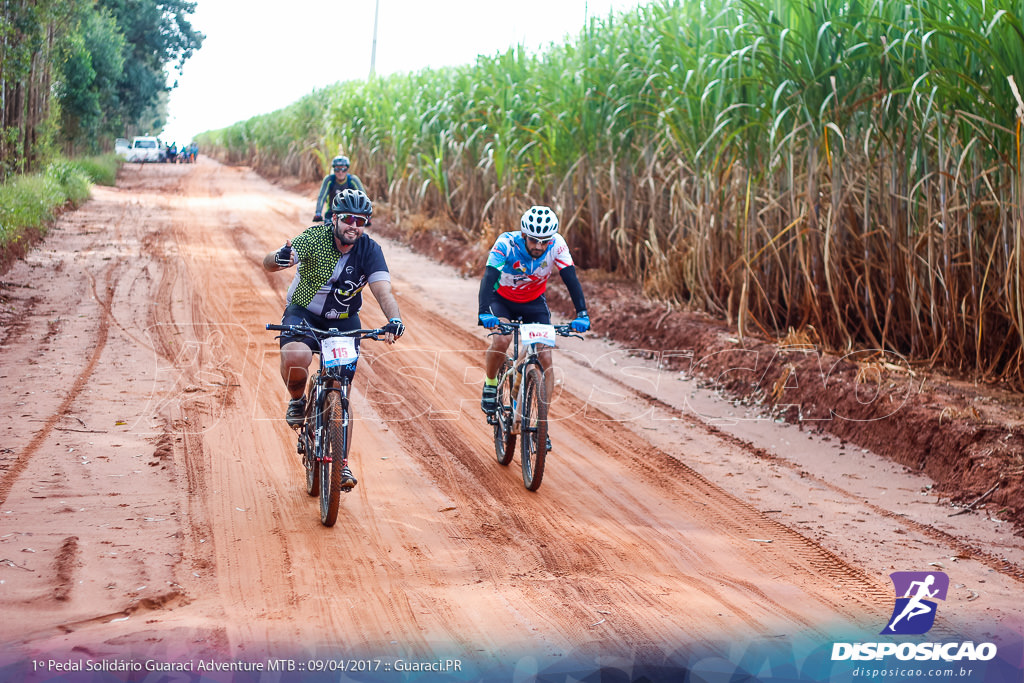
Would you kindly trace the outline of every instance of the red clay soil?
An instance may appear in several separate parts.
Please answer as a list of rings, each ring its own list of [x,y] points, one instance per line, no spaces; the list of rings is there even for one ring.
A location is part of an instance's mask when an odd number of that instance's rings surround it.
[[[705,384],[744,405],[754,405],[801,428],[829,434],[927,475],[936,482],[936,494],[961,507],[988,511],[994,517],[1012,522],[1020,536],[1024,531],[1024,398],[1001,388],[954,380],[939,373],[918,370],[898,354],[864,350],[841,356],[826,352],[810,338],[795,336],[783,340],[753,337],[738,338],[735,327],[700,313],[679,311],[645,297],[636,283],[611,274],[580,271],[595,328],[610,339],[635,349],[637,354],[660,359],[662,367],[701,377]],[[476,277],[489,245],[469,244],[458,230],[440,228],[441,221],[413,219],[414,229],[399,230],[390,222],[376,230],[412,246],[413,250],[459,269],[465,276]],[[548,296],[552,309],[567,316],[573,314],[571,303],[562,287],[551,287]]]
[[[271,185],[250,170],[201,159],[194,165],[126,165],[115,188],[94,188],[92,200],[65,214],[41,243],[0,277],[0,647],[0,680],[58,681],[61,671],[32,671],[33,662],[95,660],[187,662],[202,660],[317,662],[333,656],[385,662],[464,659],[483,681],[491,668],[504,672],[498,680],[524,680],[582,658],[588,671],[609,662],[675,663],[679,654],[709,652],[709,666],[755,642],[771,650],[807,641],[816,651],[841,637],[874,638],[893,610],[892,571],[942,569],[952,582],[936,629],[977,642],[1002,639],[999,652],[1020,653],[1024,543],[1006,519],[1019,520],[1019,408],[994,394],[914,373],[897,360],[834,363],[811,346],[781,350],[775,340],[737,340],[728,326],[696,315],[673,313],[608,277],[583,272],[596,333],[559,344],[550,426],[554,447],[538,492],[525,490],[519,460],[504,468],[494,458],[494,435],[478,408],[486,335],[476,324],[476,292],[483,249],[405,217],[396,228],[382,206],[373,228],[385,251],[407,332],[394,346],[366,343],[353,388],[354,434],[349,458],[360,484],[344,498],[337,526],[322,527],[287,423],[277,341],[264,325],[279,320],[293,272],[266,273],[260,261],[309,224],[312,187],[298,194]],[[904,467],[862,448],[838,446],[841,437],[899,458]],[[969,515],[948,504],[951,497],[968,505],[1000,483]],[[709,386],[737,394],[731,403],[696,385],[694,372]],[[367,301],[363,323],[383,325],[380,309]],[[415,234],[415,251],[380,234]],[[804,432],[780,419],[803,417]],[[568,311],[556,285],[551,303]],[[455,263],[464,275],[423,255]]]

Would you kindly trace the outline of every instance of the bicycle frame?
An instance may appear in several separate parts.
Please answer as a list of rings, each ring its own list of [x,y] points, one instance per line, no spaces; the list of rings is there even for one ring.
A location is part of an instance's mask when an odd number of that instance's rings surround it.
[[[544,369],[537,348],[539,344],[554,346],[554,335],[580,337],[572,333],[570,325],[529,325],[517,322],[499,324],[493,334],[512,335],[511,353],[507,353],[498,377],[497,408],[494,413],[488,415],[488,423],[493,426],[495,450],[498,463],[506,467],[512,460],[517,436],[521,437],[520,446],[524,485],[533,492],[540,486],[546,455],[548,400]],[[522,336],[524,325],[534,340],[523,343]]]
[[[346,466],[350,443],[349,391],[352,371],[347,369],[358,357],[354,341],[344,343],[336,341],[342,338],[379,340],[384,333],[381,329],[342,331],[334,330],[320,330],[304,322],[299,325],[266,325],[268,330],[288,331],[296,335],[309,336],[318,342],[319,348],[311,350],[318,358],[318,369],[309,379],[306,394],[305,422],[297,428],[297,451],[301,455],[306,474],[306,493],[320,498],[321,523],[332,527],[337,518],[340,493],[351,489],[342,487],[342,468]],[[331,401],[331,395],[337,393],[337,401]],[[330,361],[325,359],[326,353],[332,357]]]
[[[538,353],[536,343],[524,344],[525,352],[521,360],[513,359],[513,364],[510,372],[514,373],[514,378],[515,395],[513,401],[512,426],[512,434],[522,434],[522,408],[524,401],[525,383],[521,380],[527,365],[537,365],[543,372]],[[518,346],[519,331],[517,327],[515,334],[517,348]]]
[[[329,392],[338,392],[342,407],[347,412],[349,407],[348,398],[348,391],[351,384],[351,378],[332,376],[328,368],[324,365],[322,353],[316,349],[313,353],[319,358],[319,369],[310,379],[306,394],[306,419],[307,423],[312,417],[316,444],[322,444],[324,431],[323,409]],[[326,456],[321,449],[314,449],[313,456],[315,460],[331,462],[330,456]]]

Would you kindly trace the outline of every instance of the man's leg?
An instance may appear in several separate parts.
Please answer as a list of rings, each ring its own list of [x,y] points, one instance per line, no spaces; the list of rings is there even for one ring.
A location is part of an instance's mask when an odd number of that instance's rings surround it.
[[[294,399],[302,397],[304,393],[308,376],[308,368],[312,360],[312,352],[304,342],[286,342],[281,348],[280,367],[281,376],[285,383],[291,398]]]
[[[305,416],[305,402],[304,393],[308,375],[308,368],[312,358],[312,352],[307,345],[301,342],[288,342],[281,347],[280,371],[291,399],[286,412],[286,420],[292,427],[298,427],[303,424]]]
[[[508,335],[495,335],[491,340],[491,344],[485,354],[485,381],[481,401],[481,409],[488,414],[494,413],[497,408],[496,398],[497,390],[497,376],[500,371],[506,356],[506,352],[512,337]]]

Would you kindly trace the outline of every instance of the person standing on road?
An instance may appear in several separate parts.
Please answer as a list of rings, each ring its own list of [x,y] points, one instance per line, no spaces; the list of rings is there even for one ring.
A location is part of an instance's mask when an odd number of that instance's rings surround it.
[[[266,255],[262,263],[265,270],[272,273],[298,264],[296,274],[287,291],[287,302],[281,325],[297,325],[304,321],[319,329],[355,330],[362,328],[358,314],[362,304],[362,290],[368,287],[389,322],[383,327],[386,343],[393,344],[404,332],[398,304],[393,294],[389,271],[380,245],[363,232],[372,218],[372,204],[361,190],[345,189],[333,199],[331,222],[312,226],[277,250]],[[320,349],[313,337],[294,335],[286,332],[281,335],[280,373],[290,397],[285,420],[298,429],[304,424],[305,406],[304,392],[314,351]],[[342,487],[351,488],[358,482],[346,466],[342,471]]]
[[[478,315],[479,324],[488,329],[496,328],[499,323],[519,319],[526,323],[550,324],[550,313],[545,294],[548,279],[556,269],[567,289],[575,307],[576,315],[570,326],[575,333],[586,332],[590,328],[585,299],[568,246],[558,231],[558,218],[547,206],[533,206],[522,215],[519,231],[505,232],[499,236],[489,252],[480,287]],[[497,379],[512,336],[495,334],[485,355],[485,378],[481,402],[481,409],[489,415],[496,411]],[[553,395],[554,381],[550,347],[542,346],[537,353],[543,369],[548,396]],[[549,437],[547,448],[551,450]]]
[[[324,178],[317,199],[313,221],[318,222],[324,221],[324,217],[321,211],[323,207],[332,207],[335,199],[345,189],[357,190],[366,193],[363,185],[356,175],[348,173],[350,163],[347,156],[337,156],[332,161],[333,172]],[[325,220],[331,222],[331,213],[329,209]]]

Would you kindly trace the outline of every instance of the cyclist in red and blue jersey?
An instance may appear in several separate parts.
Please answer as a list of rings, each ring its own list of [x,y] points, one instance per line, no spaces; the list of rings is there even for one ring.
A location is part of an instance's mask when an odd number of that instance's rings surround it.
[[[391,284],[390,274],[380,245],[363,232],[372,218],[372,204],[363,192],[346,188],[333,201],[331,223],[314,225],[276,251],[266,255],[262,264],[266,271],[275,272],[298,264],[298,269],[287,293],[287,303],[281,325],[297,325],[305,321],[317,329],[357,330],[361,328],[358,313],[362,304],[362,290],[368,287],[389,322],[384,328],[386,342],[393,343],[405,330]],[[305,407],[304,391],[314,350],[320,350],[316,339],[284,332],[281,336],[280,373],[291,397],[285,419],[292,427],[301,427],[304,421]],[[355,487],[356,479],[346,466],[342,471],[342,487]],[[354,375],[356,361],[347,370]]]
[[[519,319],[526,323],[550,324],[550,314],[545,295],[548,279],[557,271],[568,290],[576,311],[576,318],[570,323],[574,332],[585,332],[590,328],[585,299],[568,246],[558,231],[558,218],[547,206],[533,206],[522,215],[519,231],[506,232],[499,236],[489,253],[479,293],[479,324],[488,329],[494,329],[499,323]],[[491,414],[496,410],[497,378],[511,340],[511,335],[494,335],[485,356],[485,379],[480,406],[485,413]],[[551,349],[542,345],[537,352],[543,369],[548,396],[553,395],[554,377],[551,371]]]

